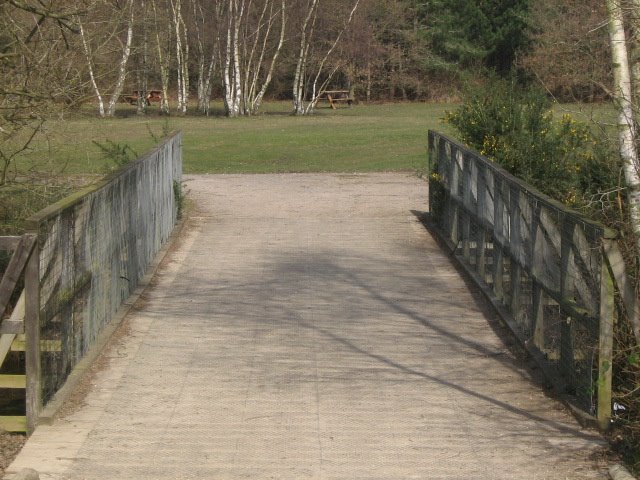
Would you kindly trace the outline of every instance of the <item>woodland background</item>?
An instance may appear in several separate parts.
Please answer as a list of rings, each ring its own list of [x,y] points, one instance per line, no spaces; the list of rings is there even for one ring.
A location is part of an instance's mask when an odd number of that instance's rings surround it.
[[[6,131],[12,113],[41,117],[43,104],[51,101],[69,108],[104,102],[102,115],[113,115],[120,95],[134,90],[163,89],[172,103],[161,106],[165,112],[186,113],[191,99],[206,114],[209,99],[234,97],[234,73],[241,96],[250,104],[264,85],[266,98],[293,100],[297,70],[302,56],[306,100],[310,100],[314,79],[319,87],[354,89],[359,101],[456,101],[465,82],[480,81],[490,69],[502,75],[517,73],[524,81],[541,83],[559,102],[605,100],[612,85],[606,7],[603,1],[500,0],[488,1],[454,0],[260,0],[135,0],[33,1],[1,0],[0,5],[0,102],[3,106],[1,124]],[[259,108],[234,106],[227,102],[227,115],[256,114]],[[27,95],[21,105],[15,106],[16,95]]]

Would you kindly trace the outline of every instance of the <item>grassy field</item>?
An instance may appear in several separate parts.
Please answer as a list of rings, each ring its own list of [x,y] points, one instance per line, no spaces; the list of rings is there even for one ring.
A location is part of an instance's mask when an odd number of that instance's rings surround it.
[[[48,126],[47,139],[39,142],[21,166],[25,169],[32,165],[69,174],[102,173],[111,166],[94,142],[104,143],[108,141],[128,146],[139,154],[152,147],[154,140],[152,134],[158,136],[165,130],[183,130],[184,173],[233,173],[316,172],[417,171],[423,169],[426,161],[426,134],[428,129],[448,130],[448,126],[440,121],[449,106],[440,104],[397,104],[363,105],[332,110],[323,106],[313,116],[297,117],[289,115],[290,102],[265,104],[264,113],[253,117],[230,119],[220,116],[161,117],[154,114],[140,118],[127,106],[122,106],[121,118],[99,119],[92,116],[78,116]]]
[[[422,171],[426,162],[426,133],[430,128],[452,134],[451,127],[442,121],[445,111],[455,109],[456,105],[415,103],[359,105],[334,111],[322,104],[312,116],[296,117],[290,115],[291,102],[268,102],[258,116],[229,119],[222,115],[222,105],[215,105],[213,116],[160,117],[153,106],[150,115],[142,117],[135,115],[134,107],[120,104],[117,119],[100,119],[90,112],[49,123],[46,128],[46,136],[41,138],[22,162],[20,170],[25,171],[33,167],[64,174],[100,174],[115,166],[94,143],[113,142],[141,154],[153,146],[155,138],[167,130],[183,130],[184,173],[242,173],[311,172]],[[587,121],[592,118],[610,120],[612,111],[608,106],[559,105],[555,110],[558,117],[567,112],[577,119]]]
[[[29,151],[16,166],[21,175],[32,177],[32,181],[0,188],[0,234],[21,230],[21,219],[105,173],[119,166],[111,159],[107,158],[95,142],[116,144],[129,150],[133,158],[152,148],[158,137],[168,130],[182,130],[184,135],[183,154],[185,173],[253,173],[402,171],[423,173],[426,167],[426,136],[429,128],[452,134],[452,128],[441,120],[447,111],[457,107],[451,104],[406,103],[359,105],[332,110],[321,104],[314,115],[303,117],[290,116],[291,102],[270,102],[265,104],[261,115],[230,119],[222,116],[222,104],[214,105],[214,114],[210,116],[159,116],[155,106],[148,116],[136,116],[134,107],[119,104],[118,117],[111,119],[100,119],[89,109],[46,124],[43,135],[33,142]],[[555,110],[558,116],[567,113],[586,122],[591,118],[612,121],[612,108],[604,106],[558,105]]]

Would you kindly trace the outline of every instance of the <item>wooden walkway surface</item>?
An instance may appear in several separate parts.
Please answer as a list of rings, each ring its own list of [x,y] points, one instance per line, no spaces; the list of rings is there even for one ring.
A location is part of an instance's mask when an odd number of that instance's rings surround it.
[[[408,174],[319,175],[188,176],[187,189],[196,206],[185,230],[159,270],[152,286],[133,310],[83,391],[52,426],[40,426],[9,471],[31,466],[39,471],[42,479],[346,479],[570,479],[605,478],[596,463],[601,441],[595,433],[582,430],[568,413],[532,380],[532,375],[504,343],[508,339],[412,211],[426,211],[427,183]]]

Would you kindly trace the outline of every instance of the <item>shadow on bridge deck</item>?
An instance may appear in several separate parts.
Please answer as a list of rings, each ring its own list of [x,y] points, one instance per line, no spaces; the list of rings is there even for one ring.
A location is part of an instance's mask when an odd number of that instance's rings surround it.
[[[559,403],[546,396],[540,383],[509,345],[510,339],[411,211],[425,209],[428,188],[422,180],[403,174],[332,175],[190,176],[187,186],[195,203],[188,227],[158,272],[154,285],[126,320],[128,334],[116,339],[105,354],[108,365],[91,378],[91,388],[83,402],[51,426],[40,426],[10,470],[35,467],[45,479],[192,478],[223,479],[247,478],[318,479],[487,478],[495,479],[606,478],[595,461],[603,445],[597,434],[581,429]]]

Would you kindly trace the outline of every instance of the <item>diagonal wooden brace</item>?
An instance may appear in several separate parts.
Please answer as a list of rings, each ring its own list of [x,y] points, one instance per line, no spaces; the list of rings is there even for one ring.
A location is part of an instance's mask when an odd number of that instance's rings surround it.
[[[31,234],[27,234],[22,236],[17,246],[6,270],[0,282],[0,318],[3,316],[7,308],[9,301],[33,251],[36,240],[36,236]]]

